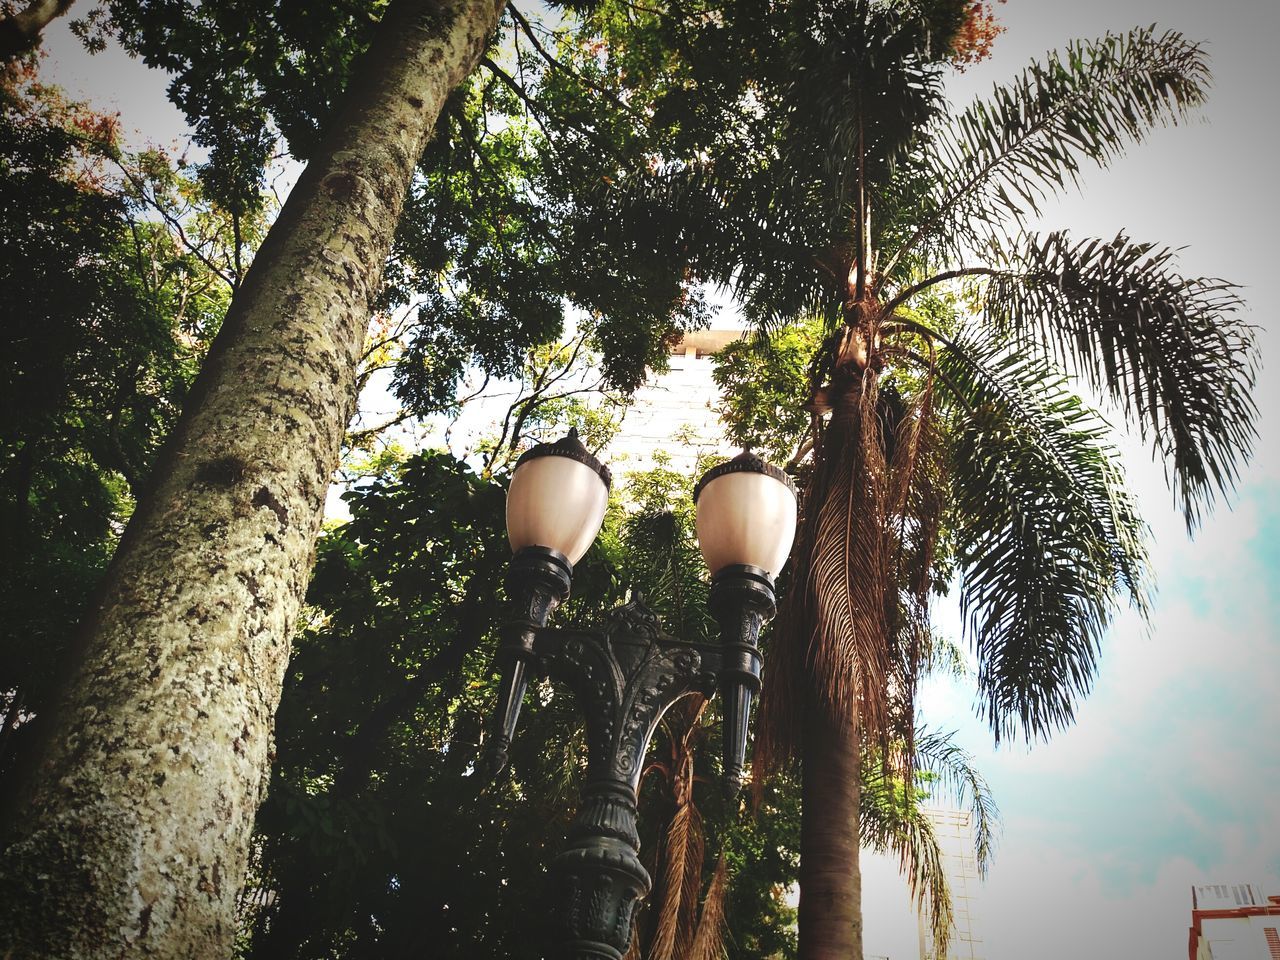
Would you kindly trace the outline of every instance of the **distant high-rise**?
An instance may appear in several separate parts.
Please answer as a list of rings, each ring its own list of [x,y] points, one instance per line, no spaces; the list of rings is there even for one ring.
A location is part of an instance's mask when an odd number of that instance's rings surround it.
[[[982,940],[977,931],[975,905],[979,892],[979,880],[974,844],[972,817],[969,812],[945,809],[928,809],[926,814],[931,822],[941,850],[943,866],[952,901],[954,922],[951,939],[945,955],[939,956],[925,916],[918,915],[920,960],[980,960],[984,957]]]
[[[652,375],[636,393],[618,434],[603,453],[616,474],[621,476],[657,466],[660,453],[665,455],[669,469],[692,475],[699,455],[731,455],[717,411],[718,390],[712,378],[712,356],[729,343],[743,337],[743,330],[712,330],[690,331],[671,350],[669,372]]]
[[[1233,882],[1192,886],[1192,923],[1189,931],[1188,960],[1280,960],[1280,895],[1264,897],[1256,883]]]

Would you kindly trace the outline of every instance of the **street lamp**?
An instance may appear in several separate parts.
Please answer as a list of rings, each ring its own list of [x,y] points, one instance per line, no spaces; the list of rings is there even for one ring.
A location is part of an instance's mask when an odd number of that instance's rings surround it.
[[[709,605],[721,628],[722,660],[719,682],[724,720],[723,741],[723,782],[726,795],[735,796],[740,788],[745,755],[748,719],[753,696],[760,690],[760,658],[757,643],[762,624],[775,613],[773,581],[789,554],[797,523],[796,487],[781,469],[746,452],[709,470],[695,485],[696,530],[702,554],[713,577]]]
[[[668,708],[687,694],[712,696],[718,687],[723,699],[724,789],[732,797],[740,790],[751,701],[760,686],[759,631],[775,610],[774,579],[788,555],[796,524],[796,490],[782,471],[747,452],[706,472],[695,487],[698,541],[713,576],[709,604],[722,632],[720,644],[690,643],[665,633],[656,616],[637,597],[610,612],[598,629],[547,628],[548,617],[569,596],[573,567],[600,531],[610,484],[610,471],[588,452],[572,431],[558,442],[536,446],[518,460],[507,499],[507,524],[513,555],[505,583],[516,614],[504,627],[498,657],[501,681],[486,766],[492,776],[503,768],[531,673],[544,674],[568,684],[584,716],[589,759],[579,809],[568,833],[568,845],[550,864],[557,895],[555,960],[620,960],[630,945],[634,907],[651,889],[651,879],[639,859],[635,799],[651,734]]]

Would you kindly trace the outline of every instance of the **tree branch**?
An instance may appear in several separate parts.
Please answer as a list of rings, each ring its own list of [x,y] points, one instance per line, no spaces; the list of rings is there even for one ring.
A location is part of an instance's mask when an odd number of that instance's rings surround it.
[[[525,105],[550,142],[554,145],[556,137],[547,128],[545,116],[538,105],[520,83],[489,57],[485,57],[479,62],[509,88]],[[617,157],[616,151],[597,134],[575,122],[563,117],[557,118],[568,127],[578,132],[611,157]]]
[[[579,83],[605,96],[616,106],[633,117],[642,118],[641,113],[620,99],[613,91],[594,82],[558,59],[544,48],[534,33],[533,27],[526,17],[513,4],[508,3],[507,9],[516,25],[523,31],[539,56],[553,68],[570,76]]]
[[[382,423],[374,426],[348,432],[344,443],[350,448],[357,447],[384,431],[410,419],[415,415],[410,411],[402,410],[401,412]]]
[[[893,316],[895,310],[912,297],[926,289],[937,284],[948,280],[972,276],[995,276],[1003,272],[991,267],[965,267],[937,274],[907,288],[899,293],[881,308],[881,319]]]
[[[142,200],[156,211],[170,228],[174,231],[184,247],[193,255],[213,274],[221,279],[234,291],[237,285],[234,278],[225,273],[189,239],[181,222],[162,206],[159,201],[147,191],[145,182],[125,166],[123,162],[112,151],[108,151],[107,155],[138,193]]]
[[[25,9],[0,19],[0,62],[6,62],[17,58],[33,49],[39,44],[43,31],[48,24],[66,12],[74,0],[34,0]]]

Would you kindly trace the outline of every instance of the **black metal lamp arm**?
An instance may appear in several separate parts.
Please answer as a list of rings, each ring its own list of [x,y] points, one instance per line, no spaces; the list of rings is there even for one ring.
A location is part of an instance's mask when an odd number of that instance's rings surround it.
[[[493,729],[483,763],[483,775],[493,778],[506,766],[509,746],[514,735],[531,671],[536,671],[537,653],[535,649],[537,632],[545,627],[550,615],[569,595],[573,567],[562,554],[548,547],[527,547],[516,553],[509,566],[506,578],[507,593],[512,602],[513,618],[502,628],[502,639],[496,657],[501,679]]]
[[[508,578],[508,593],[518,601],[517,616],[505,630],[499,653],[502,678],[487,766],[494,775],[505,763],[530,671],[542,672],[569,685],[584,716],[588,747],[588,766],[579,809],[569,832],[568,845],[550,865],[557,888],[556,945],[552,955],[559,960],[621,960],[631,940],[635,905],[650,891],[651,879],[638,858],[639,839],[636,827],[636,795],[647,749],[660,718],[678,699],[693,694],[712,696],[718,684],[724,700],[725,793],[735,796],[741,783],[751,699],[759,689],[760,659],[757,644],[761,625],[773,612],[772,582],[764,572],[752,567],[730,568],[715,577],[711,606],[722,626],[721,644],[691,644],[664,633],[656,616],[638,599],[611,611],[600,630],[573,630],[546,628],[547,616],[568,594],[567,562],[529,548],[515,557]]]
[[[739,563],[717,571],[713,579],[710,600],[711,610],[721,628],[722,662],[719,671],[719,684],[721,696],[723,761],[722,785],[726,798],[733,799],[741,789],[745,759],[751,704],[761,687],[761,658],[758,645],[761,628],[775,613],[775,597],[772,579],[764,569]]]

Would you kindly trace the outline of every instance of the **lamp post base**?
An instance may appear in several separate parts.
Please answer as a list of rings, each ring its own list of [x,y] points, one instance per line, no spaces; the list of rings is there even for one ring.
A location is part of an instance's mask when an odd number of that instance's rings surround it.
[[[720,656],[717,649],[686,643],[663,633],[654,614],[635,600],[612,612],[603,631],[539,630],[534,649],[545,672],[570,686],[584,715],[588,746],[588,767],[579,810],[569,832],[568,845],[550,864],[558,903],[551,956],[557,960],[621,960],[631,943],[635,907],[649,892],[652,880],[638,858],[639,840],[636,825],[636,794],[649,741],[664,712],[676,701],[689,694],[712,695]]]
[[[639,840],[636,823],[636,797],[648,745],[659,721],[670,706],[687,695],[713,696],[719,683],[729,698],[726,705],[726,783],[736,792],[742,767],[750,696],[758,688],[759,658],[755,642],[763,618],[772,613],[772,584],[754,568],[741,568],[716,585],[716,601],[726,642],[713,645],[687,643],[663,632],[656,616],[637,599],[613,610],[600,630],[555,629],[534,625],[532,617],[517,620],[503,649],[508,658],[495,735],[499,751],[510,741],[528,668],[569,685],[585,720],[588,753],[587,778],[566,847],[550,864],[556,899],[550,956],[556,960],[622,960],[632,940],[635,907],[651,890],[652,880],[638,858]]]

